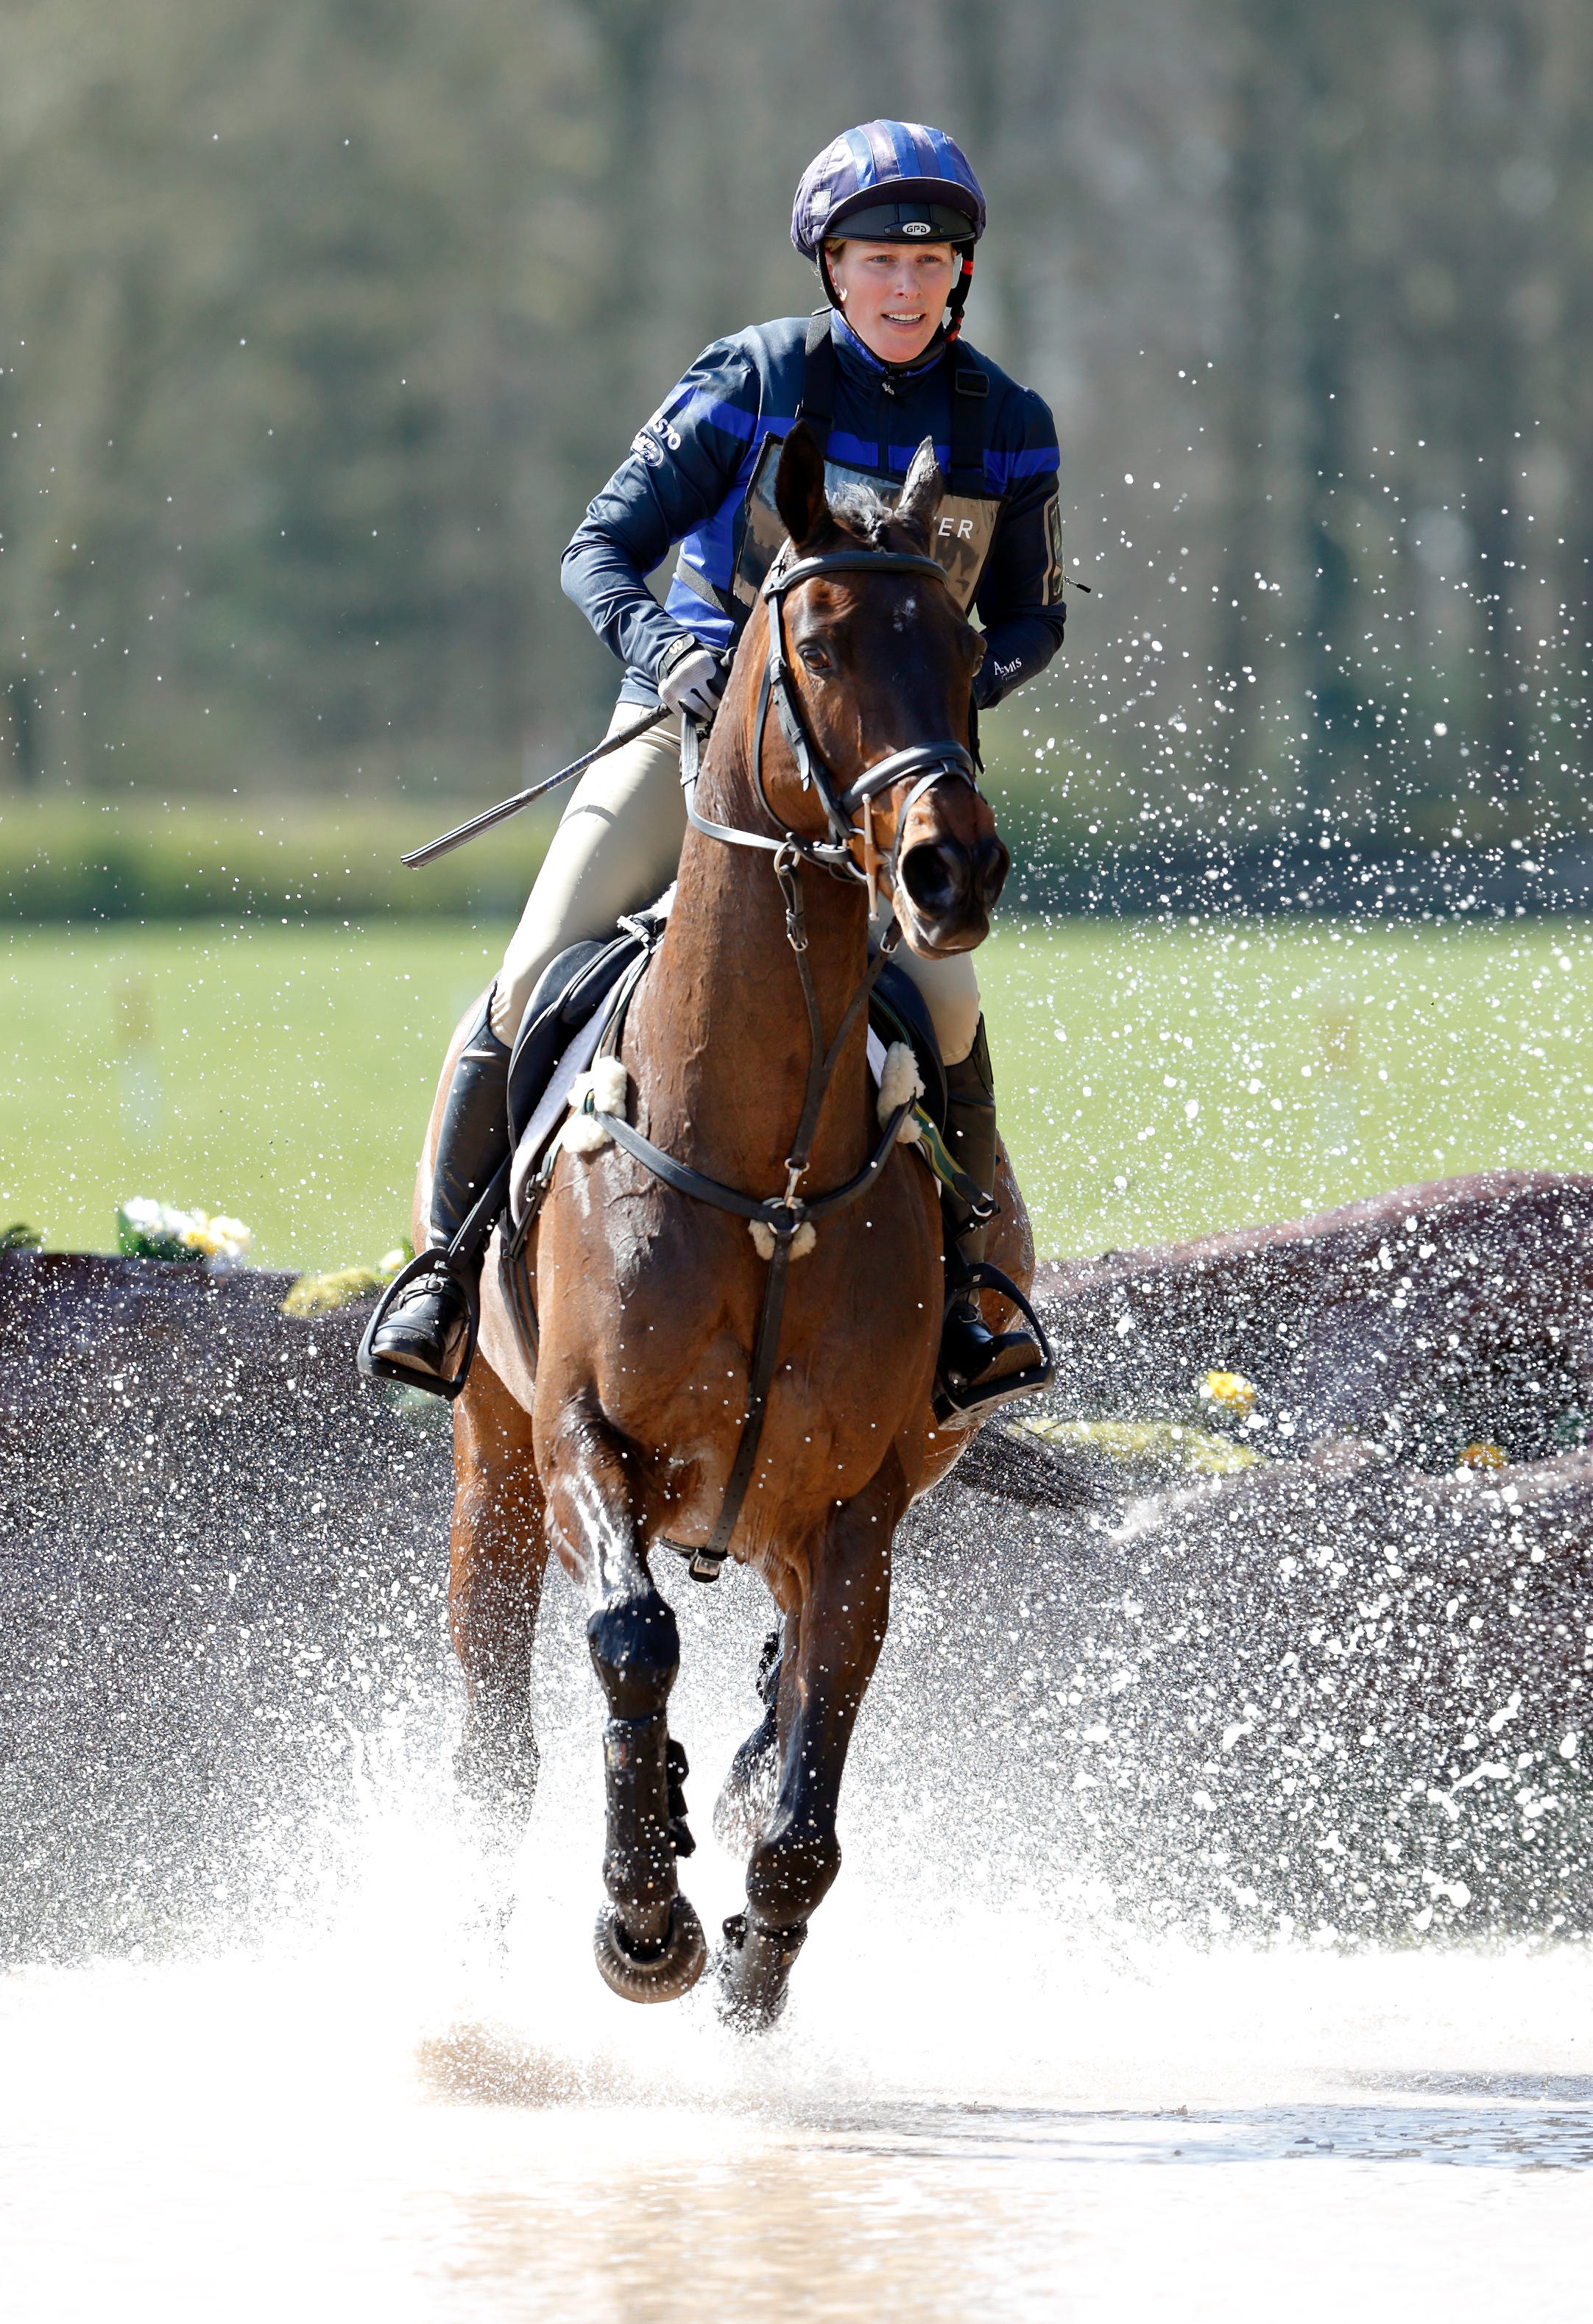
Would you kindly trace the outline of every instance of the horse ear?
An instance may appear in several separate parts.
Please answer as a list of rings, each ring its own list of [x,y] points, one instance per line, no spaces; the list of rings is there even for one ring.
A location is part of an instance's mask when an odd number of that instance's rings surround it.
[[[932,528],[944,497],[946,480],[939,464],[932,438],[926,436],[916,450],[894,511],[898,521],[918,531],[927,543],[932,536]]]
[[[775,476],[774,493],[776,509],[794,545],[801,549],[830,517],[825,491],[825,461],[805,420],[799,419],[785,438]]]

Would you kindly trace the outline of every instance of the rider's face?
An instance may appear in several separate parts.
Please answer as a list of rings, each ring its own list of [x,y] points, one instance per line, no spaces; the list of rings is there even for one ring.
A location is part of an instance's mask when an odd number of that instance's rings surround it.
[[[893,364],[908,363],[922,353],[935,335],[956,278],[958,257],[949,244],[875,243],[844,241],[827,254],[830,277],[842,299],[845,319],[872,353]]]

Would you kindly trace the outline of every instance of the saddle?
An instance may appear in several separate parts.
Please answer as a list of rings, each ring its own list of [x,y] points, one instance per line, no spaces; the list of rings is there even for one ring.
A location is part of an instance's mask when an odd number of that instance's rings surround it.
[[[508,1078],[507,1103],[514,1156],[510,1185],[510,1215],[516,1228],[523,1223],[576,1083],[590,1065],[614,1018],[627,1003],[667,925],[671,890],[655,905],[622,921],[614,937],[582,940],[558,955],[544,971],[530,998],[514,1047]],[[930,1013],[915,984],[895,961],[887,961],[870,996],[868,1059],[877,1083],[886,1049],[903,1041],[912,1050],[923,1089],[918,1107],[939,1137],[944,1133],[948,1102],[946,1076]]]
[[[563,1121],[575,1084],[592,1061],[613,1019],[627,1004],[666,927],[672,888],[653,906],[620,922],[615,936],[579,941],[550,963],[530,997],[514,1047],[508,1077],[507,1102],[514,1157],[510,1178],[509,1212],[514,1228],[523,1228],[536,1181],[545,1181],[552,1156],[554,1134]]]
[[[648,910],[623,919],[614,937],[579,942],[551,962],[531,997],[512,1054],[507,1090],[513,1157],[501,1251],[505,1291],[528,1357],[535,1367],[538,1322],[522,1271],[513,1264],[531,1231],[560,1149],[559,1133],[573,1104],[592,1104],[588,1073],[600,1051],[613,1049],[629,1001],[665,931],[672,890]],[[915,983],[894,960],[884,961],[868,1000],[867,1052],[872,1078],[884,1093],[889,1051],[907,1045],[921,1086],[903,1130],[942,1191],[965,1201],[980,1194],[961,1173],[946,1143],[949,1085],[931,1019]],[[1031,1305],[1000,1269],[981,1259],[964,1274],[964,1286],[993,1288],[1021,1310],[1042,1348],[1047,1344]],[[975,1407],[954,1397],[938,1382],[935,1409],[940,1422],[965,1425]],[[1051,1360],[1047,1353],[1042,1379],[1023,1373],[996,1383],[996,1401],[1049,1383]],[[691,1569],[698,1579],[712,1579],[718,1566],[697,1561]]]

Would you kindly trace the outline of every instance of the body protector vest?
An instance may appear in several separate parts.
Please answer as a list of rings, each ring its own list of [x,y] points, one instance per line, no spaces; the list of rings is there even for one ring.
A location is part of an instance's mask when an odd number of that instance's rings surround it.
[[[950,368],[950,473],[931,551],[946,570],[953,594],[965,614],[969,611],[992,546],[1003,501],[986,491],[985,459],[989,380],[952,342],[942,358]],[[774,501],[774,481],[784,438],[770,435],[764,442],[746,490],[737,531],[738,551],[729,593],[717,591],[682,558],[677,558],[673,577],[732,619],[739,632],[756,601],[759,589],[786,537]],[[796,417],[805,420],[826,460],[827,486],[863,485],[886,504],[897,500],[905,479],[833,461],[827,456],[835,405],[837,362],[829,311],[813,316],[807,332],[802,392]]]

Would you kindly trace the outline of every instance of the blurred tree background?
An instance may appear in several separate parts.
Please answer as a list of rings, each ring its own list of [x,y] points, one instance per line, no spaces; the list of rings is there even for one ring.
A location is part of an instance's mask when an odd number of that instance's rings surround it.
[[[1068,659],[993,725],[1002,779],[1037,834],[1081,849],[1144,835],[1155,844],[1563,847],[1583,833],[1593,471],[1593,10],[1571,0],[824,0],[782,11],[683,0],[0,0],[0,821],[41,803],[409,801],[416,833],[447,798],[495,796],[598,732],[616,673],[557,587],[560,549],[638,424],[703,343],[748,319],[810,306],[814,283],[786,240],[790,192],[803,164],[845,123],[881,112],[941,122],[969,149],[991,197],[969,334],[1056,409],[1070,560],[1094,594],[1073,600]]]

